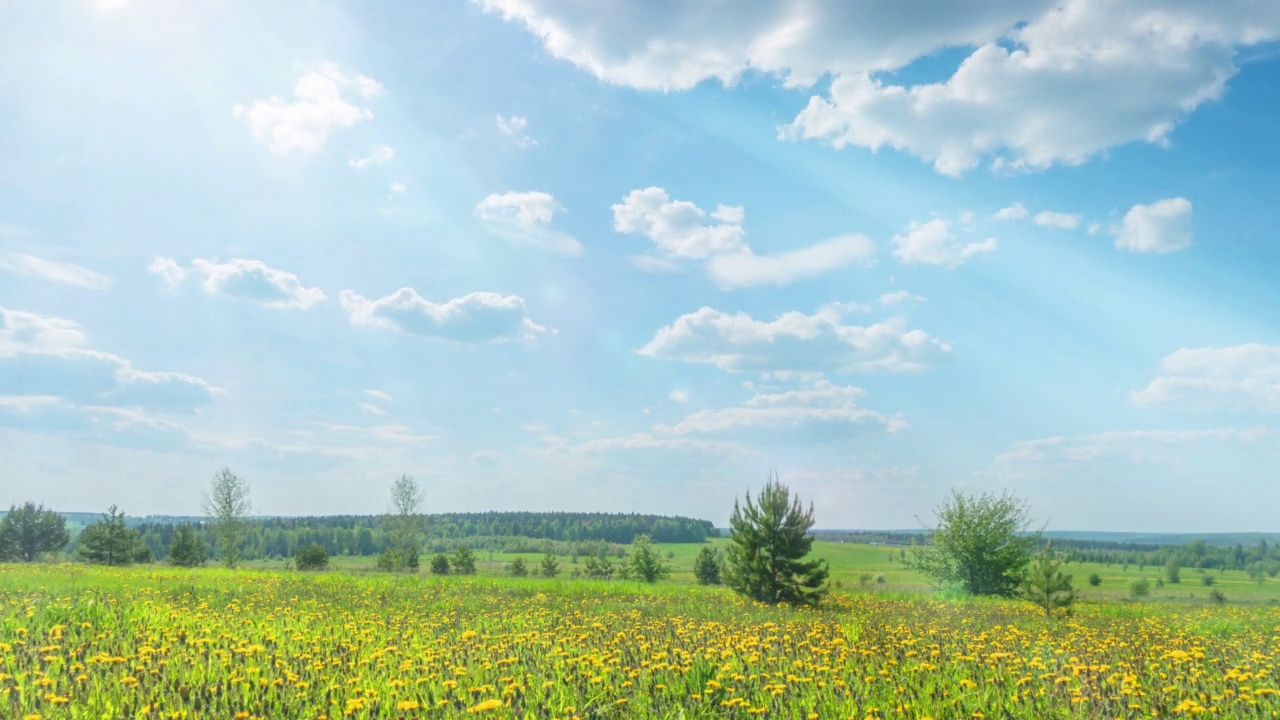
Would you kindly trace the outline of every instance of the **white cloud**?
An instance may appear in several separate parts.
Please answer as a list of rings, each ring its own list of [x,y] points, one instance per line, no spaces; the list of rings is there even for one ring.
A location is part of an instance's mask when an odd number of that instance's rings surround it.
[[[808,389],[758,394],[740,406],[697,412],[672,425],[658,425],[653,430],[656,436],[714,435],[758,442],[793,442],[801,440],[828,440],[884,432],[893,432],[906,426],[903,419],[860,408],[855,404],[866,394],[861,388],[834,385],[826,381],[819,381]]]
[[[1078,214],[1074,214],[1050,211],[1041,211],[1034,216],[1033,222],[1038,226],[1055,228],[1065,230],[1073,230],[1077,228],[1082,217]]]
[[[502,134],[512,138],[520,148],[526,148],[537,145],[536,141],[524,132],[528,124],[526,117],[516,116],[504,117],[499,114],[496,118],[497,128]]]
[[[15,253],[0,257],[0,269],[19,274],[95,290],[105,290],[110,288],[111,280],[107,276],[75,264],[55,262],[29,255]]]
[[[619,233],[644,235],[654,242],[659,250],[670,257],[688,259],[705,259],[717,254],[742,252],[745,248],[742,225],[744,214],[742,208],[721,206],[708,218],[708,214],[692,202],[672,200],[664,189],[656,186],[630,192],[621,203],[612,206],[615,228]]]
[[[686,403],[690,401],[690,396],[688,392],[684,390],[674,390],[669,393],[669,398],[674,401],[680,403]]]
[[[912,221],[904,234],[895,235],[892,242],[898,247],[892,254],[906,264],[925,264],[945,266],[952,268],[957,267],[973,256],[994,251],[997,247],[997,242],[993,237],[979,242],[966,243],[958,241],[947,220],[936,218],[922,223]]]
[[[1192,243],[1192,203],[1184,198],[1177,197],[1161,200],[1149,205],[1135,204],[1124,216],[1119,226],[1112,228],[1116,247],[1135,252],[1161,254],[1189,248]]]
[[[901,290],[880,295],[878,299],[879,304],[886,307],[895,307],[903,304],[924,302],[925,298],[905,290]]]
[[[440,338],[467,343],[503,342],[533,338],[548,331],[527,318],[524,299],[518,296],[505,296],[490,292],[477,292],[442,303],[434,303],[423,298],[410,288],[404,288],[384,297],[372,301],[350,290],[343,290],[339,296],[342,307],[348,314],[353,325],[398,331],[419,336]]]
[[[471,458],[472,462],[484,468],[493,468],[498,466],[501,462],[503,458],[502,454],[492,451],[477,451],[472,453]]]
[[[387,414],[386,410],[374,404],[366,402],[360,401],[356,403],[359,409],[372,414],[381,416]]]
[[[996,457],[996,463],[1007,468],[1057,464],[1077,464],[1111,460],[1132,463],[1165,464],[1174,461],[1171,451],[1192,443],[1211,441],[1230,441],[1252,443],[1274,436],[1275,431],[1265,428],[1242,429],[1224,428],[1204,430],[1148,430],[1116,431],[1076,436],[1061,436],[1016,442],[1011,450]]]
[[[405,182],[397,181],[390,184],[390,190],[392,193],[397,195],[406,193],[406,188]]]
[[[772,321],[756,320],[746,313],[729,314],[707,307],[680,317],[670,325],[662,328],[638,352],[645,356],[711,365],[730,372],[747,371],[778,374],[805,373],[888,371],[920,371],[951,356],[951,347],[920,330],[905,328],[899,318],[868,326],[845,325],[838,309],[828,305],[812,315],[789,311]]]
[[[187,411],[208,403],[223,391],[198,378],[180,373],[139,370],[123,357],[89,348],[87,333],[80,324],[67,319],[0,307],[0,396],[51,396],[70,403],[109,407],[152,407],[178,411]]]
[[[158,275],[164,283],[167,289],[175,289],[185,282],[189,275],[188,271],[179,264],[175,259],[156,256],[147,269],[148,273]]]
[[[382,164],[390,161],[394,156],[394,151],[392,147],[384,144],[373,148],[368,155],[357,158],[352,158],[348,161],[350,166],[357,169],[362,169],[371,165]]]
[[[722,290],[770,284],[782,286],[855,263],[870,264],[875,254],[874,242],[864,236],[853,234],[833,238],[804,247],[771,254],[758,255],[747,245],[742,224],[746,216],[743,207],[719,205],[715,212],[708,213],[690,201],[672,200],[664,188],[651,187],[630,192],[621,203],[612,206],[615,230],[621,233],[645,235],[655,244],[660,256],[643,255],[631,258],[632,264],[643,270],[668,272],[678,270],[682,260],[705,260],[708,275]]]
[[[208,294],[225,296],[252,302],[273,308],[305,310],[325,300],[327,295],[318,288],[308,288],[302,285],[296,275],[268,267],[260,260],[233,259],[225,263],[198,258],[192,261],[193,271],[204,276],[203,290]]]
[[[1102,227],[1101,223],[1095,222],[1090,222],[1086,230],[1089,235],[1095,235],[1101,231]]]
[[[994,213],[993,218],[1003,220],[1018,220],[1025,219],[1030,215],[1027,209],[1022,203],[1013,203],[1012,205],[1005,207]]]
[[[1212,409],[1280,411],[1280,346],[1259,344],[1246,344],[1220,348],[1181,349],[1163,358],[1159,365],[1158,376],[1145,388],[1130,394],[1135,402],[1146,405],[1170,404]]]
[[[579,256],[584,251],[581,243],[568,234],[547,228],[556,213],[565,210],[552,195],[544,192],[506,192],[487,196],[476,206],[474,213],[494,232],[513,241],[565,256]]]
[[[232,115],[247,122],[253,137],[277,155],[286,155],[296,150],[304,154],[316,151],[323,147],[334,130],[349,127],[374,117],[369,108],[348,102],[343,96],[344,91],[351,89],[367,100],[376,97],[381,93],[381,87],[376,81],[361,75],[350,78],[331,64],[325,63],[305,72],[294,86],[294,101],[288,102],[277,97],[255,100],[249,105],[236,104]]]
[[[756,255],[749,251],[738,253],[717,255],[709,260],[707,267],[708,275],[719,287],[727,289],[768,284],[782,286],[827,272],[833,269],[856,263],[865,264],[871,262],[875,254],[875,243],[869,238],[857,234],[838,237],[798,249],[769,255]]]
[[[394,402],[394,397],[384,391],[373,389],[366,389],[364,392],[369,396],[383,402]]]
[[[483,6],[521,24],[541,39],[547,51],[608,82],[645,89],[683,91],[711,78],[729,86],[751,70],[779,75],[790,88],[807,88],[830,75],[829,91],[813,97],[784,134],[877,150],[885,146],[919,156],[946,174],[959,174],[990,158],[998,167],[1032,169],[1082,162],[1116,145],[1134,142],[1165,143],[1179,121],[1203,103],[1218,99],[1237,70],[1236,51],[1280,38],[1280,11],[1271,3],[1254,0],[1223,0],[1214,3],[1093,0],[970,0],[931,4],[928,11],[887,0],[853,3],[822,3],[782,0],[736,9],[732,16],[698,3],[656,11],[641,0],[603,5],[552,0],[479,0]],[[945,81],[897,86],[881,72],[896,70],[945,48],[961,49],[970,54]]]

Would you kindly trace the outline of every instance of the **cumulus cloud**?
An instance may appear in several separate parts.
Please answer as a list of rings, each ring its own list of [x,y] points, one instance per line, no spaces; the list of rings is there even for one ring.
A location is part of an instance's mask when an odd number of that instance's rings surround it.
[[[1159,365],[1158,374],[1144,389],[1133,392],[1131,396],[1136,403],[1147,405],[1178,405],[1210,409],[1245,410],[1280,412],[1280,346],[1260,344],[1245,344],[1232,347],[1181,349],[1163,358]]]
[[[167,289],[175,289],[184,283],[189,276],[189,272],[178,263],[175,259],[156,256],[147,268],[148,273],[159,276],[164,283]]]
[[[723,289],[768,285],[782,286],[855,263],[867,264],[874,258],[875,245],[868,237],[854,234],[837,237],[796,249],[770,254],[756,254],[746,243],[743,225],[745,214],[743,207],[719,205],[711,214],[689,201],[672,199],[663,188],[651,187],[632,191],[619,203],[612,206],[615,230],[621,233],[643,235],[653,242],[659,255],[632,257],[632,263],[641,269],[666,272],[679,270],[681,261],[704,261],[709,278]]]
[[[100,406],[151,408],[188,411],[207,404],[223,391],[198,378],[181,373],[138,370],[125,358],[89,347],[87,334],[80,324],[67,319],[0,307],[0,396],[42,396],[59,398],[59,402]]]
[[[483,221],[490,230],[513,241],[564,256],[577,256],[583,253],[583,245],[571,235],[548,228],[556,213],[565,210],[551,194],[543,192],[506,192],[488,195],[475,207],[474,214]]]
[[[246,122],[254,138],[275,154],[287,155],[295,151],[305,154],[317,151],[325,145],[332,132],[374,118],[370,108],[348,101],[354,94],[366,100],[378,97],[383,92],[379,83],[363,75],[349,77],[332,64],[326,63],[310,69],[301,76],[295,85],[293,102],[276,97],[256,100],[248,105],[238,104],[233,108],[233,116]]]
[[[526,148],[537,145],[536,141],[524,132],[528,125],[527,118],[520,116],[503,117],[499,114],[496,118],[496,124],[500,133],[513,139],[519,148]]]
[[[1047,227],[1065,230],[1073,230],[1077,228],[1082,217],[1078,214],[1049,211],[1041,211],[1034,216],[1033,221],[1037,226]]]
[[[912,222],[904,233],[895,235],[893,242],[896,248],[892,254],[906,264],[926,264],[944,266],[951,268],[957,267],[975,255],[995,251],[998,242],[993,238],[968,243],[960,241],[952,230],[950,222],[939,217],[925,222]]]
[[[55,282],[96,290],[105,290],[111,287],[111,279],[102,274],[75,264],[51,261],[25,254],[14,253],[0,256],[0,269],[19,274]]]
[[[1149,205],[1135,204],[1125,215],[1120,224],[1112,229],[1117,248],[1134,252],[1161,254],[1189,248],[1192,243],[1192,203],[1185,198],[1177,197],[1161,200]]]
[[[270,268],[260,260],[233,259],[225,263],[199,258],[192,261],[192,271],[204,276],[203,290],[208,294],[225,296],[256,303],[271,308],[305,310],[325,300],[327,295],[318,288],[304,287],[295,274]]]
[[[825,76],[832,77],[828,91],[814,96],[783,133],[785,137],[817,139],[838,147],[895,148],[931,162],[938,171],[955,176],[989,159],[995,167],[1035,170],[1057,164],[1079,164],[1113,146],[1134,142],[1166,143],[1176,124],[1203,103],[1218,99],[1237,70],[1236,50],[1280,38],[1280,11],[1273,4],[1251,0],[1225,0],[1216,3],[1019,0],[933,2],[925,9],[882,0],[860,3],[818,3],[784,0],[737,9],[730,18],[716,8],[695,3],[672,9],[637,0],[608,7],[555,0],[479,0],[483,7],[525,27],[541,39],[549,54],[569,61],[606,82],[653,90],[684,90],[711,79],[730,86],[749,70],[776,74],[791,88],[810,88]],[[943,81],[908,85],[894,84],[883,75],[946,48],[964,49],[969,56]]]
[[[993,219],[1008,220],[1017,220],[1026,219],[1029,215],[1027,208],[1021,203],[1015,203],[1005,207],[993,214]]]
[[[435,303],[423,298],[412,288],[404,288],[374,301],[349,290],[341,291],[339,298],[353,325],[397,331],[413,335],[445,339],[465,343],[494,343],[531,339],[549,330],[536,324],[527,317],[524,299],[518,296],[506,296],[490,292],[477,292],[442,303]]]
[[[668,326],[661,328],[638,353],[650,357],[711,365],[730,372],[748,371],[774,374],[887,371],[921,371],[950,357],[951,346],[917,329],[907,329],[900,317],[868,326],[846,325],[838,308],[828,305],[812,315],[790,311],[771,321],[756,320],[746,313],[729,314],[707,307],[682,316]]]
[[[738,407],[699,411],[674,424],[655,426],[654,434],[660,436],[710,436],[729,437],[756,442],[793,442],[799,440],[831,440],[870,434],[895,431],[906,426],[902,417],[890,416],[856,406],[866,393],[859,388],[835,385],[826,381],[819,381],[811,387],[800,390],[758,394]]]
[[[901,290],[880,295],[877,301],[880,305],[887,307],[894,307],[909,303],[918,303],[926,301],[923,296],[917,295],[905,290]]]
[[[371,150],[369,154],[358,158],[351,158],[348,162],[351,167],[358,169],[362,169],[371,165],[382,164],[390,161],[394,156],[394,151],[392,147],[384,144],[376,147]]]

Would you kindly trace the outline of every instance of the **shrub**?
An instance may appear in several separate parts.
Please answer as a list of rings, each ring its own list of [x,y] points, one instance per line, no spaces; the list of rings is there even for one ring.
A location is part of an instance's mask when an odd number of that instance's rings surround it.
[[[1149,596],[1151,592],[1150,582],[1144,578],[1132,582],[1129,587],[1130,596],[1135,599],[1141,599]]]
[[[1093,587],[1099,587],[1102,583],[1102,579],[1100,575],[1096,573],[1091,573],[1088,578],[1088,584]]]
[[[429,569],[432,574],[441,575],[445,575],[449,574],[450,568],[449,558],[444,553],[438,553],[431,558]]]
[[[328,551],[324,546],[317,543],[312,543],[299,548],[295,554],[295,565],[298,570],[309,571],[314,571],[327,569],[330,560]]]
[[[1207,586],[1211,586],[1215,584],[1215,578],[1210,575],[1206,574],[1201,576],[1200,580],[1202,585]]]
[[[517,558],[507,565],[508,573],[513,577],[525,577],[528,573],[527,568],[522,558],[517,557]]]
[[[1215,587],[1209,594],[1209,599],[1212,604],[1220,605],[1225,603],[1227,599],[1223,593]]]
[[[670,576],[671,568],[662,561],[657,552],[653,549],[651,537],[647,535],[638,535],[633,539],[631,551],[622,567],[621,574],[624,579],[653,583]]]
[[[473,552],[469,549],[467,545],[459,545],[453,557],[450,562],[454,573],[460,575],[473,575],[476,573],[475,556]]]

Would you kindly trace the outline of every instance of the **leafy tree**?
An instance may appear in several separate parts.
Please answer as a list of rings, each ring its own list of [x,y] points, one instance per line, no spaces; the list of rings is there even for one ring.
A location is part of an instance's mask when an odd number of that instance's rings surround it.
[[[449,574],[450,568],[449,558],[445,554],[441,553],[432,557],[429,568],[432,574],[441,575],[445,575]]]
[[[87,562],[108,565],[127,565],[133,562],[135,557],[139,552],[139,546],[143,547],[137,533],[125,525],[125,514],[116,505],[112,505],[99,521],[87,526],[78,538],[77,549],[79,556]]]
[[[710,545],[703,545],[694,560],[694,575],[699,583],[705,585],[716,585],[721,584],[721,557],[717,549]]]
[[[773,472],[755,501],[746,492],[743,505],[735,500],[730,522],[731,534],[726,552],[724,577],[725,583],[740,593],[764,603],[817,604],[826,593],[829,571],[825,559],[803,560],[812,547],[813,539],[808,533],[814,524],[813,507],[805,511],[798,497],[793,498],[788,487],[782,484]]]
[[[173,565],[183,567],[195,567],[204,565],[208,551],[204,543],[190,524],[182,524],[175,530],[168,556],[168,562]]]
[[[611,579],[614,573],[614,567],[611,561],[606,557],[589,556],[585,561],[585,574],[587,578],[606,580]]]
[[[1096,573],[1092,573],[1088,578],[1088,582],[1090,586],[1095,587],[1099,587],[1102,583],[1102,579],[1100,575]]]
[[[633,538],[631,550],[621,568],[621,574],[624,579],[653,583],[668,577],[671,572],[670,566],[664,563],[659,554],[653,547],[651,538],[647,535],[640,535]]]
[[[392,486],[391,499],[393,514],[390,531],[396,552],[389,556],[389,560],[393,561],[392,569],[402,571],[411,569],[416,572],[418,566],[417,559],[421,538],[420,520],[418,510],[423,498],[423,494],[417,482],[407,474],[403,474]]]
[[[324,570],[328,568],[330,558],[328,550],[322,545],[318,543],[311,543],[297,549],[294,559],[297,570],[312,571]]]
[[[1032,550],[1039,541],[1039,532],[1029,533],[1030,520],[1026,504],[1007,492],[999,496],[987,493],[974,497],[954,490],[951,497],[935,510],[939,525],[929,537],[929,544],[919,548],[909,557],[908,566],[941,583],[956,583],[973,595],[994,595],[1010,597],[1016,594],[1024,570],[1030,562]]]
[[[394,547],[387,547],[379,556],[377,562],[377,568],[382,571],[393,572],[407,572],[416,573],[419,568],[419,552],[417,548],[411,548],[404,550]]]
[[[474,553],[469,549],[466,544],[459,545],[451,561],[452,568],[454,573],[460,575],[474,575],[476,572],[476,562]]]
[[[1165,573],[1166,579],[1169,584],[1180,584],[1180,567],[1178,559],[1174,556],[1170,556],[1165,567]]]
[[[21,507],[11,506],[8,513],[0,521],[0,559],[16,559],[32,563],[41,553],[61,551],[68,543],[70,538],[65,526],[65,519],[54,511],[27,501]]]
[[[1021,597],[1035,604],[1045,611],[1046,616],[1051,616],[1055,609],[1064,609],[1070,614],[1077,595],[1072,585],[1072,575],[1061,572],[1062,563],[1055,559],[1051,547],[1046,547],[1032,564],[1023,577],[1019,593]]]
[[[228,468],[224,467],[215,474],[209,491],[203,498],[202,506],[205,514],[209,517],[218,548],[219,558],[226,567],[233,568],[240,559],[241,547],[248,530],[246,520],[251,508],[250,487],[247,481],[237,476]]]
[[[542,559],[540,564],[539,573],[543,578],[554,578],[559,572],[559,564],[556,559],[555,555],[548,553]]]
[[[1151,589],[1149,581],[1144,578],[1131,582],[1129,589],[1130,596],[1135,599],[1139,599],[1144,598],[1150,595]]]
[[[525,577],[528,573],[527,568],[522,558],[518,557],[508,565],[508,572],[513,577]]]

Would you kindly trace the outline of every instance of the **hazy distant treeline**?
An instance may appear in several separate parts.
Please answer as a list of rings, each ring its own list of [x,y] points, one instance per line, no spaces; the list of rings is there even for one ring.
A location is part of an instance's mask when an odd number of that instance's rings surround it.
[[[472,549],[502,552],[545,552],[552,548],[559,554],[596,554],[601,544],[628,544],[638,535],[649,535],[659,543],[700,542],[720,534],[711,522],[689,518],[634,514],[547,512],[489,512],[425,515],[420,518],[425,550],[450,550],[463,541]],[[321,545],[332,555],[373,556],[393,545],[386,516],[343,516],[250,519],[244,547],[244,558],[292,557],[297,548],[314,543]],[[157,560],[166,557],[177,523],[144,522],[134,527]],[[197,524],[200,535],[209,541],[208,530]]]

